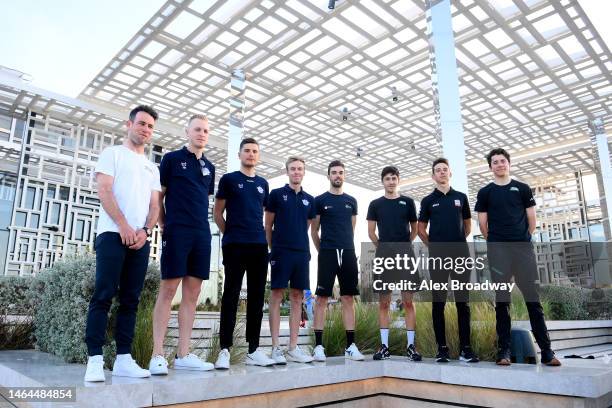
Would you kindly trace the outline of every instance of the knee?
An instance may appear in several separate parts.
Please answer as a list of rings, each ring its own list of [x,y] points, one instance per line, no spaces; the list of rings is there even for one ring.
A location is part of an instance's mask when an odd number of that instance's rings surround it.
[[[321,296],[317,296],[315,300],[316,306],[319,307],[325,308],[326,307],[328,302],[328,298],[326,297]]]
[[[177,288],[173,287],[161,286],[159,292],[159,299],[164,303],[171,303],[175,296]]]
[[[302,302],[302,295],[299,293],[291,291],[289,296],[291,304],[301,304]]]
[[[182,299],[187,301],[188,302],[192,303],[196,303],[199,297],[201,291],[201,287],[191,287],[189,288],[184,288],[182,292]]]
[[[379,309],[384,311],[388,311],[390,308],[391,299],[381,299],[379,302]]]
[[[353,296],[341,296],[341,299],[342,305],[351,306],[354,304],[354,300]]]
[[[414,308],[414,304],[412,300],[405,300],[402,302],[405,310],[413,310]]]

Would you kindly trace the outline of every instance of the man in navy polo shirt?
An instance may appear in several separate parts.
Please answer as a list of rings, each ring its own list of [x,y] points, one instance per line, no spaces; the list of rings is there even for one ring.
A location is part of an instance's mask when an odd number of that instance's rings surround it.
[[[225,278],[220,317],[220,329],[219,333],[221,350],[214,367],[218,369],[229,369],[230,357],[229,349],[232,345],[232,341],[240,292],[244,275],[246,270],[247,285],[246,339],[248,343],[247,365],[269,366],[276,363],[258,349],[263,310],[265,288],[267,275],[268,251],[263,221],[264,208],[267,204],[269,189],[267,181],[256,174],[256,168],[259,158],[259,145],[254,138],[246,138],[241,141],[239,150],[240,170],[226,174],[220,178],[214,209],[214,219],[223,236],[222,241],[223,262],[225,269]]]
[[[161,207],[158,223],[162,232],[161,279],[159,292],[153,314],[153,354],[149,368],[153,375],[164,375],[168,373],[166,359],[163,354],[163,345],[170,313],[170,307],[178,286],[182,281],[182,296],[178,314],[179,330],[179,338],[177,354],[174,361],[174,369],[199,370],[211,370],[215,366],[200,359],[189,351],[193,323],[198,299],[203,281],[209,278],[211,249],[211,236],[208,219],[208,209],[209,197],[214,191],[215,166],[203,155],[209,136],[209,120],[203,115],[194,115],[189,119],[186,131],[188,144],[181,149],[165,154],[160,165],[160,177],[165,205]]]
[[[551,349],[551,345],[538,292],[537,264],[531,239],[536,227],[535,199],[529,186],[510,178],[510,155],[503,149],[499,148],[491,150],[486,158],[495,180],[481,189],[478,193],[475,208],[477,212],[481,232],[487,241],[487,251],[491,276],[494,282],[508,283],[513,277],[525,300],[534,336],[541,350],[541,363],[551,366],[562,365]],[[507,291],[496,291],[496,327],[498,339],[498,352],[496,361],[497,365],[511,365],[511,321],[510,312],[511,294]]]
[[[449,257],[456,258],[462,257],[466,259],[471,256],[465,238],[471,233],[471,215],[467,196],[463,193],[455,190],[450,186],[451,173],[448,160],[444,158],[437,158],[432,165],[432,178],[436,184],[434,191],[422,200],[419,218],[419,236],[424,243],[429,246],[429,258],[445,259]],[[458,320],[460,351],[460,360],[468,362],[479,362],[478,358],[473,352],[470,345],[470,319],[469,294],[468,290],[454,291]],[[438,347],[436,362],[448,362],[450,358],[449,350],[446,343],[444,311],[448,290],[433,290],[432,317],[435,336]],[[451,270],[440,267],[430,270],[430,277],[432,282],[446,284],[449,278],[462,282],[470,282],[470,270]]]
[[[271,252],[270,260],[271,268],[271,293],[270,300],[269,321],[272,340],[272,349],[271,358],[278,364],[286,364],[286,360],[302,363],[307,363],[313,360],[311,356],[300,349],[297,342],[301,318],[303,291],[309,288],[309,267],[310,255],[308,233],[308,229],[315,214],[314,198],[303,190],[301,185],[305,172],[305,162],[303,158],[297,157],[290,157],[286,163],[286,170],[290,181],[285,186],[271,191],[265,213],[265,222],[266,236]],[[290,282],[289,298],[291,303],[290,316],[290,340],[286,359],[279,345],[280,305],[283,298],[283,292]]]
[[[345,357],[355,361],[364,359],[354,342],[355,315],[354,304],[354,296],[359,295],[358,284],[358,268],[354,245],[354,230],[357,212],[357,201],[350,195],[343,193],[342,187],[345,178],[344,165],[340,160],[333,160],[328,167],[328,178],[330,182],[330,190],[315,198],[317,216],[312,223],[311,234],[315,247],[319,252],[314,327],[316,345],[313,354],[315,361],[325,361],[326,357],[322,343],[322,336],[328,299],[332,295],[334,283],[337,275],[339,280],[343,322],[346,332],[346,342]],[[321,236],[318,235],[321,227]]]
[[[398,191],[400,176],[399,170],[393,166],[386,166],[381,173],[381,181],[385,189],[384,196],[374,200],[370,203],[366,219],[368,220],[368,234],[371,240],[376,247],[376,257],[383,258],[393,258],[407,254],[412,257],[414,256],[411,244],[417,234],[417,219],[415,203],[412,198],[402,195]],[[374,360],[390,359],[388,335],[389,331],[389,312],[392,292],[388,290],[379,290],[379,320],[381,343],[379,350],[373,356]],[[404,308],[407,340],[407,356],[413,361],[422,361],[422,356],[416,351],[415,339],[416,313],[411,291],[401,291],[402,299]],[[394,268],[383,271],[382,281],[386,283],[396,283],[404,280],[412,282],[417,288],[420,283],[418,272],[403,268]],[[378,227],[378,236],[375,232]]]

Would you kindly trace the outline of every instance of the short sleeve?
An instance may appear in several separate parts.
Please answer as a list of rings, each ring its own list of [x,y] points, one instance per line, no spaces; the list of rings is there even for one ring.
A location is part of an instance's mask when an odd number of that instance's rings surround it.
[[[353,210],[352,215],[354,215],[354,216],[358,214],[358,207],[357,202],[353,197]]]
[[[160,192],[162,190],[160,182],[160,173],[158,169],[154,164],[150,163],[147,163],[153,168],[153,172],[154,176],[151,183],[151,190],[154,191],[158,191]]]
[[[418,221],[423,222],[429,222],[430,218],[430,212],[429,203],[427,197],[425,197],[421,202],[419,215],[418,220]]]
[[[467,195],[463,195],[463,200],[464,202],[462,207],[462,211],[463,219],[466,220],[471,218],[471,213],[468,200]]]
[[[309,208],[308,219],[312,219],[316,218],[317,213],[316,211],[315,202],[314,198],[311,197],[310,200],[311,202]]]
[[[376,202],[375,200],[371,202],[370,203],[368,207],[366,218],[369,221],[378,221],[378,220],[375,203]]]
[[[480,189],[477,195],[477,198],[475,206],[474,211],[482,213],[484,213],[488,212],[488,196],[486,187],[481,189]]]
[[[214,193],[215,174],[215,166],[211,164],[211,180],[209,186],[209,190],[208,194],[211,195],[215,194]]]
[[[323,212],[323,208],[322,197],[320,196],[316,198],[315,199],[315,214],[317,215],[321,215]]]
[[[266,210],[267,212],[276,213],[278,209],[278,200],[276,199],[278,195],[274,189],[273,191],[271,191],[268,197],[267,202]]]
[[[409,200],[408,211],[408,218],[409,222],[416,222],[417,220],[416,208],[414,200]]]
[[[230,193],[230,184],[227,175],[223,175],[220,180],[219,182],[217,191],[216,196],[217,199],[226,199],[229,197]]]
[[[106,148],[101,153],[96,164],[95,171],[96,173],[100,173],[114,177],[115,175],[115,166],[114,153],[114,149],[110,148]]]
[[[264,193],[263,207],[266,208],[267,208],[269,199],[269,194],[270,194],[269,190],[269,186],[267,182],[267,181],[264,180],[265,184]]]
[[[536,205],[534,196],[531,189],[528,185],[524,184],[521,187],[521,195],[524,207],[524,208],[528,208],[532,207]]]
[[[167,187],[170,180],[170,175],[171,167],[170,162],[171,160],[168,154],[165,154],[162,159],[159,167],[160,177],[160,182],[162,186],[166,186]]]

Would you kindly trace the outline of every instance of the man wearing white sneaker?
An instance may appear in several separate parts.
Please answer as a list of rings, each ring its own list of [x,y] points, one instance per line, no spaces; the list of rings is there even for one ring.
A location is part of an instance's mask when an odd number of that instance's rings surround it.
[[[309,264],[310,258],[308,232],[311,222],[315,215],[314,198],[303,190],[301,185],[305,172],[305,160],[299,157],[290,157],[286,163],[286,171],[290,182],[283,187],[271,191],[265,213],[265,222],[266,238],[271,251],[270,261],[271,267],[271,288],[269,320],[272,342],[271,358],[278,364],[286,364],[287,360],[302,363],[312,362],[313,357],[301,350],[297,344],[301,317],[303,291],[309,288]],[[284,291],[290,282],[290,289],[289,297],[291,302],[290,317],[290,339],[286,359],[279,345],[280,307]]]
[[[153,314],[153,355],[148,368],[152,375],[164,375],[168,373],[167,361],[163,354],[163,344],[167,328],[172,300],[180,283],[182,288],[181,304],[178,312],[179,334],[178,348],[173,365],[174,369],[203,371],[215,369],[213,364],[206,362],[189,352],[192,328],[198,299],[203,281],[209,278],[211,249],[211,236],[208,218],[209,197],[214,191],[215,167],[204,155],[209,135],[209,123],[206,116],[199,114],[191,117],[187,123],[186,132],[189,144],[178,150],[165,154],[160,165],[160,179],[162,187],[162,200],[164,204],[160,209],[158,223],[162,232],[161,278],[159,292]]]
[[[98,193],[101,204],[95,244],[96,258],[96,273],[94,293],[89,305],[85,338],[89,357],[84,381],[104,381],[102,349],[105,341],[109,309],[113,298],[118,292],[119,306],[115,331],[117,354],[112,375],[117,376],[144,378],[150,376],[150,372],[138,366],[130,354],[139,299],[148,265],[150,245],[148,239],[151,229],[156,225],[159,209],[159,193],[161,189],[158,169],[144,154],[145,145],[150,143],[158,114],[150,107],[141,105],[131,110],[127,124],[127,135],[122,144],[106,148],[101,154],[95,168]]]
[[[357,211],[357,202],[355,198],[343,192],[342,188],[345,177],[345,166],[340,160],[334,160],[328,166],[328,178],[330,182],[330,190],[315,198],[316,217],[312,223],[311,234],[315,246],[318,251],[318,270],[314,321],[315,347],[313,356],[315,361],[326,361],[322,338],[328,299],[332,296],[334,284],[337,275],[339,281],[343,323],[346,331],[346,342],[345,357],[354,360],[362,361],[364,357],[359,351],[354,341],[355,318],[354,297],[359,294],[358,283],[358,268],[354,245],[354,233]],[[321,227],[321,236],[318,235]]]
[[[248,343],[248,352],[245,363],[249,365],[268,366],[276,363],[258,348],[263,311],[265,287],[267,275],[268,251],[263,221],[263,212],[267,204],[269,189],[267,181],[256,174],[256,166],[259,160],[259,145],[255,139],[246,138],[241,141],[238,155],[241,163],[240,170],[223,175],[219,181],[214,210],[214,219],[223,236],[222,241],[223,262],[225,269],[224,289],[221,308],[219,338],[221,351],[215,364],[216,369],[228,369],[230,364],[230,355],[229,350],[232,345],[238,304],[243,278],[246,272],[247,284],[246,339]]]

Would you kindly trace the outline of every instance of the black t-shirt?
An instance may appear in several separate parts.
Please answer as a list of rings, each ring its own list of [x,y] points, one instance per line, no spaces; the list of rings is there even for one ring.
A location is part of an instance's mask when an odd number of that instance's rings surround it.
[[[429,223],[429,242],[466,242],[465,234],[464,220],[470,219],[471,215],[467,196],[463,193],[455,190],[451,188],[446,194],[436,188],[432,193],[423,198],[421,205],[419,216],[419,221]]]
[[[337,195],[326,192],[315,198],[316,214],[320,216],[321,236],[321,249],[354,249],[354,236],[352,222],[352,216],[357,215],[357,200],[348,194]]]
[[[535,201],[530,187],[526,184],[512,179],[507,185],[501,186],[497,185],[493,182],[482,188],[477,195],[477,200],[474,211],[488,214],[488,241],[493,242],[531,242],[531,236],[528,230],[528,221],[525,209],[535,206]]]
[[[378,229],[379,242],[410,242],[409,223],[417,221],[416,209],[414,200],[406,196],[401,195],[395,199],[388,199],[383,196],[372,201],[369,205],[366,219],[369,221],[376,221]]]

